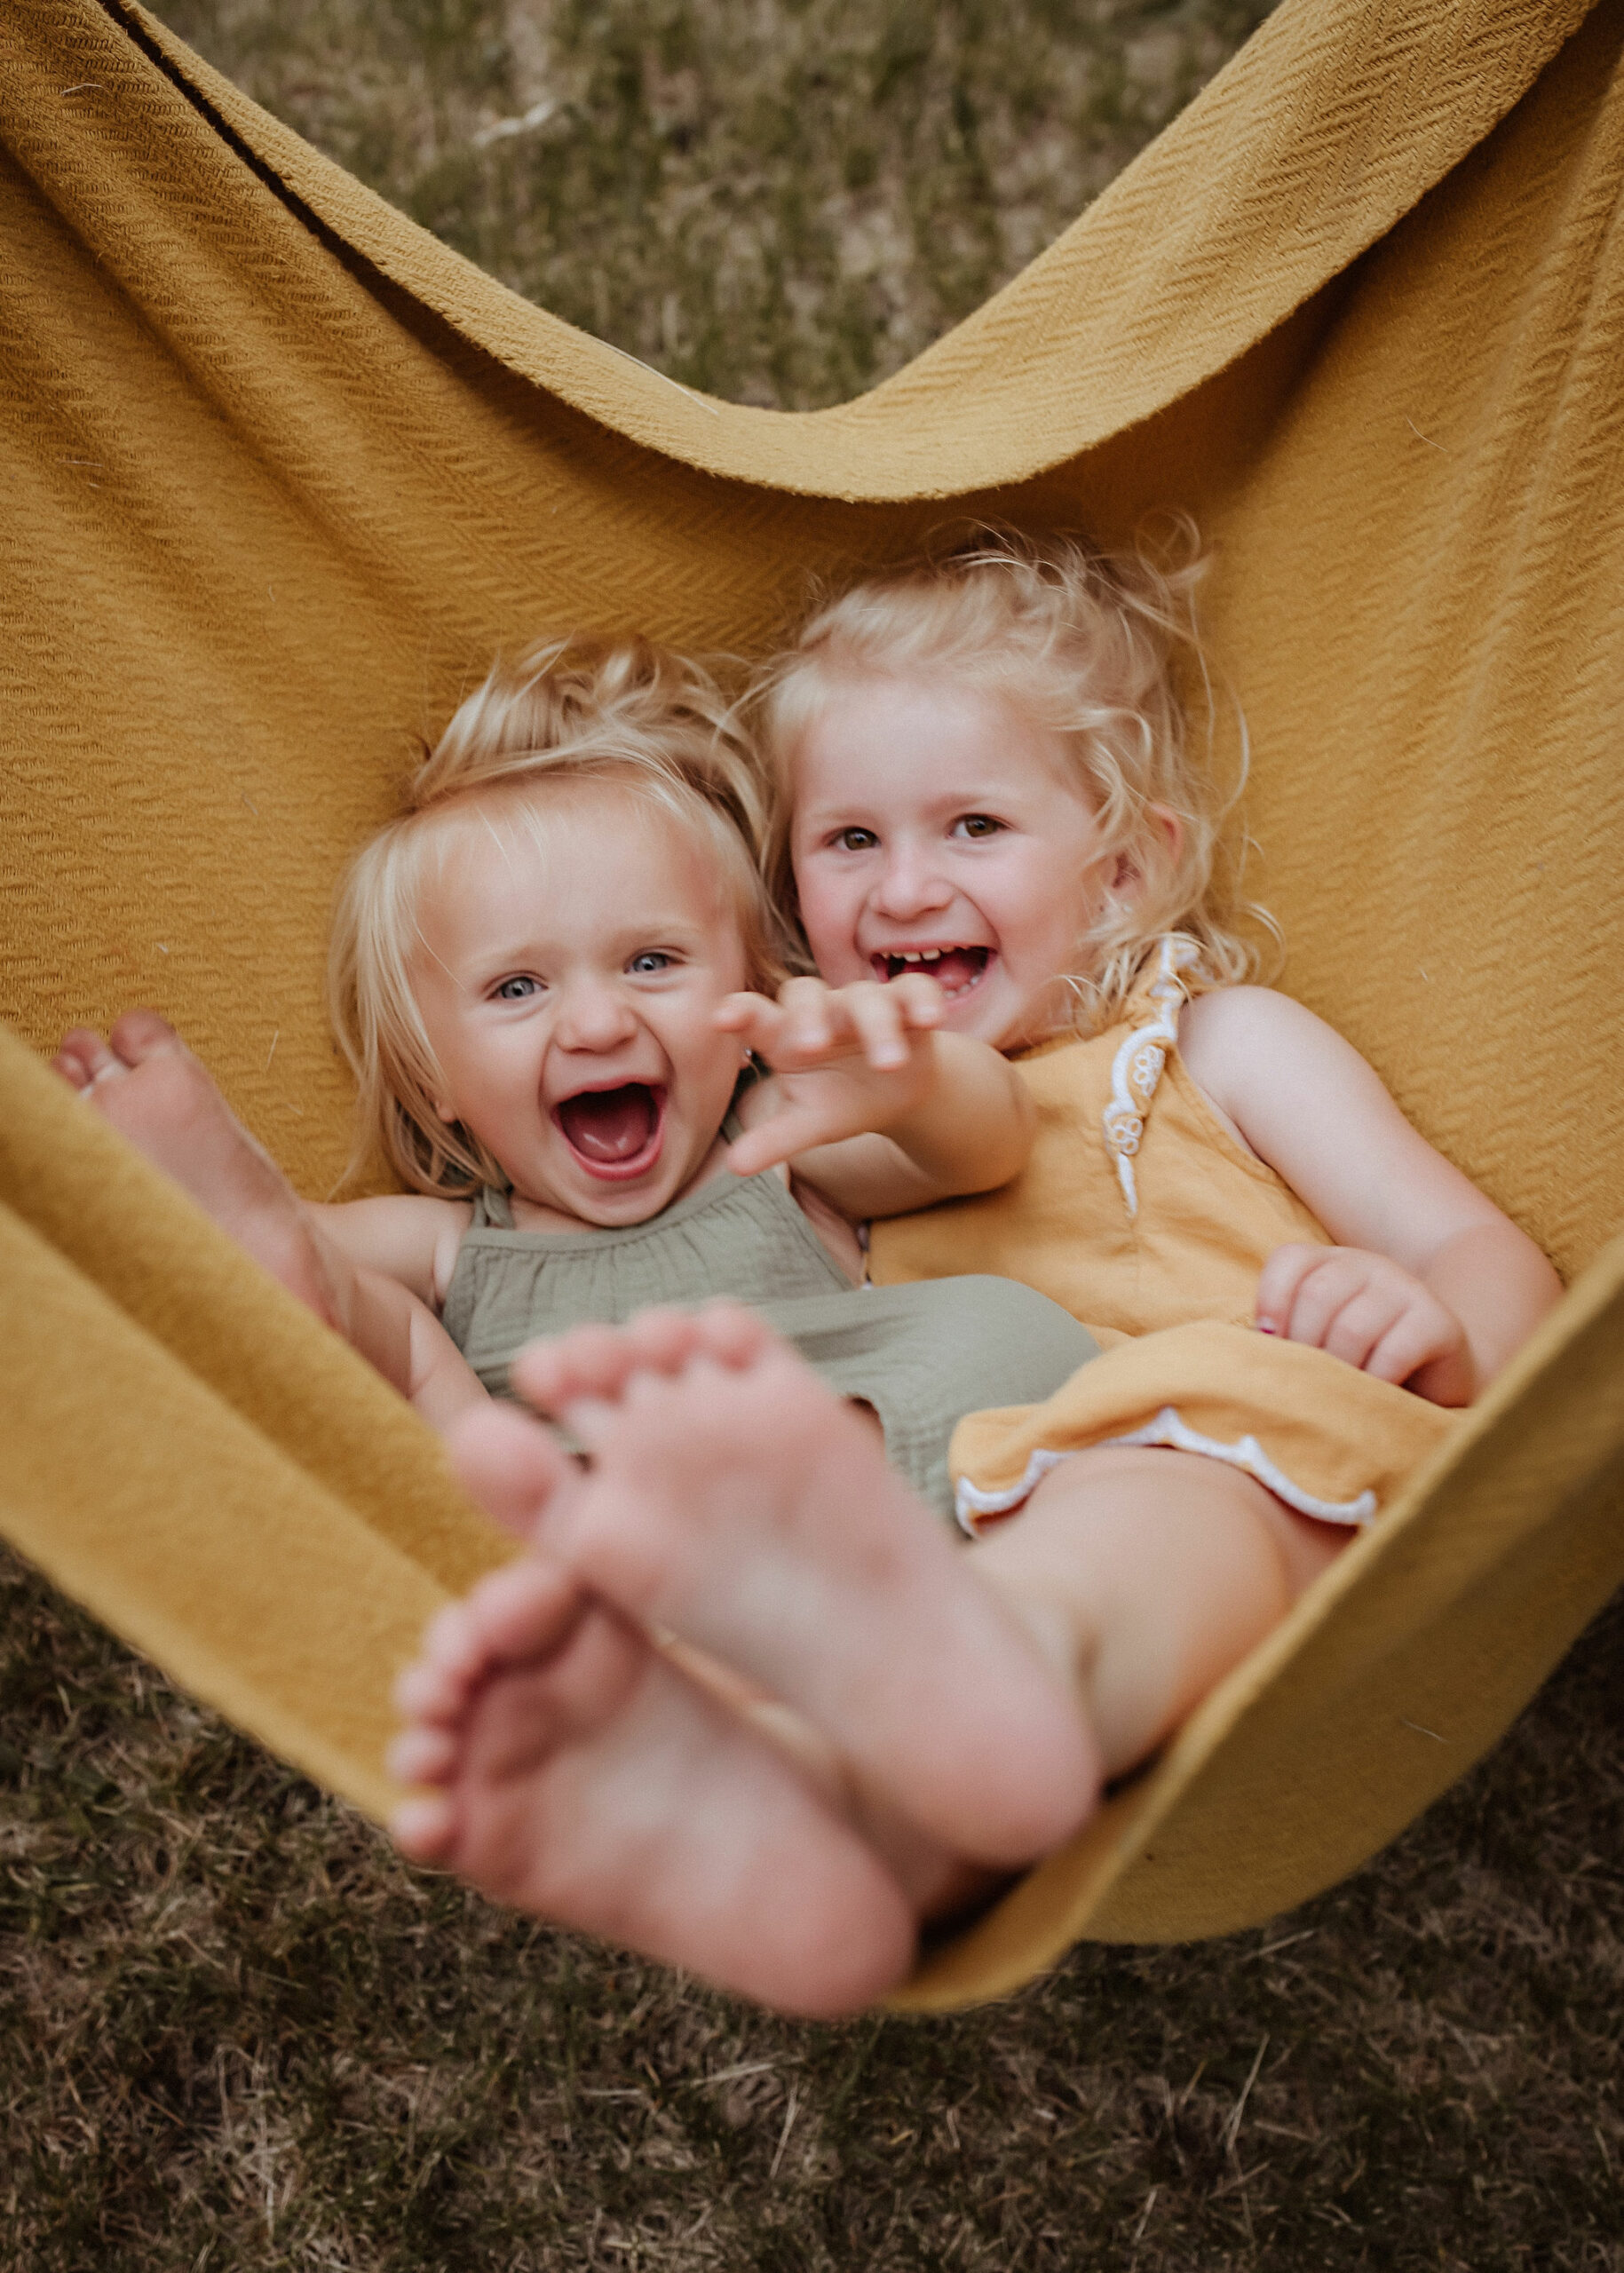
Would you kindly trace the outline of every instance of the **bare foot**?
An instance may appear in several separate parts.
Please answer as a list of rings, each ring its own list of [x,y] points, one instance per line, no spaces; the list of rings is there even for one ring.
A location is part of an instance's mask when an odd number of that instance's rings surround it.
[[[780,1750],[661,1656],[638,1630],[551,1560],[532,1556],[492,1575],[431,1626],[422,1658],[401,1677],[396,1697],[408,1724],[391,1752],[391,1769],[403,1779],[440,1788],[402,1805],[392,1828],[413,1858],[448,1867],[499,1901],[693,1969],[719,1985],[772,2006],[815,2017],[853,2010],[894,1986],[911,1965],[915,1936],[910,1905],[876,1857]],[[519,1456],[533,1476],[548,1455],[529,1445]],[[559,1492],[581,1488],[559,1475]],[[518,1416],[494,1415],[511,1430]]]
[[[594,1459],[583,1487],[548,1505],[537,1541],[641,1627],[663,1628],[762,1686],[812,1723],[850,1772],[867,1808],[886,1803],[925,1838],[966,1862],[1002,1868],[1031,1861],[1069,1834],[1097,1803],[1100,1768],[1069,1671],[1050,1659],[886,1461],[875,1434],[749,1311],[724,1303],[691,1314],[654,1312],[624,1328],[587,1327],[521,1354],[512,1370],[516,1387],[574,1429]]]
[[[297,1195],[270,1158],[234,1118],[208,1072],[170,1025],[153,1010],[136,1010],[118,1018],[106,1041],[88,1028],[75,1028],[66,1035],[54,1068],[151,1162],[183,1187],[216,1223],[329,1325],[337,1325],[334,1288]]]

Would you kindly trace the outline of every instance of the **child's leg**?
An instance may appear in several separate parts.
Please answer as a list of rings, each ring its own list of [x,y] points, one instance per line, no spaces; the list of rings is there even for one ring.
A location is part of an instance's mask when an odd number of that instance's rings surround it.
[[[749,1311],[719,1303],[697,1314],[653,1313],[625,1329],[585,1328],[520,1355],[512,1370],[516,1388],[566,1422],[594,1456],[590,1486],[543,1518],[538,1542],[641,1625],[666,1630],[760,1685],[820,1730],[858,1786],[955,1856],[993,1866],[1018,1865],[1057,1843],[1085,1817],[1097,1792],[1100,1763],[1077,1710],[1068,1661],[1058,1667],[914,1491],[886,1463],[883,1437]]]
[[[1347,1529],[1299,1517],[1245,1472],[1208,1457],[1169,1450],[1105,1445],[1081,1451],[1049,1472],[1019,1514],[992,1527],[968,1552],[978,1578],[998,1590],[1055,1660],[1068,1663],[1100,1747],[1105,1777],[1120,1776],[1148,1757],[1234,1665],[1276,1624],[1351,1536]]]
[[[1145,1759],[1287,1611],[1351,1534],[1296,1515],[1244,1471],[1203,1455],[1130,1446],[1091,1447],[1051,1469],[1021,1511],[966,1549],[953,1543],[883,1463],[878,1436],[858,1429],[800,1361],[747,1312],[720,1303],[703,1314],[651,1314],[630,1329],[588,1328],[521,1355],[515,1382],[545,1409],[566,1413],[585,1441],[601,1445],[611,1490],[585,1494],[545,1535],[551,1545],[633,1615],[654,1619],[789,1701],[829,1738],[840,1756],[961,1857],[1024,1861],[1064,1833],[1059,1819],[1092,1778],[1119,1776]],[[1024,1683],[1034,1655],[1047,1660],[1081,1704],[1093,1758],[1063,1765],[1050,1726],[1030,1750],[1017,1715],[1037,1703]],[[1033,1647],[1022,1664],[986,1649],[967,1581],[1001,1596]],[[1010,1807],[1039,1812],[1042,1778],[1055,1820],[1040,1833],[1030,1818],[1002,1841],[981,1794],[1002,1774]],[[877,1666],[898,1682],[895,1726],[871,1694]],[[963,1626],[952,1639],[933,1630],[937,1588]],[[918,1704],[944,1682],[955,1694],[915,1721]],[[744,1522],[733,1524],[717,1497],[741,1490]]]
[[[182,1187],[226,1232],[363,1356],[437,1426],[484,1394],[433,1319],[399,1286],[356,1265],[323,1234],[273,1161],[234,1118],[207,1069],[158,1013],[136,1010],[115,1021],[107,1041],[87,1028],[66,1035],[55,1068],[155,1166]]]
[[[914,1916],[937,1914],[994,1880],[986,1864],[1034,1860],[1085,1817],[1097,1797],[1099,1757],[1116,1773],[1139,1761],[1278,1619],[1341,1541],[1291,1517],[1246,1477],[1192,1455],[1100,1450],[1055,1469],[1022,1518],[964,1552],[887,1469],[877,1438],[749,1315],[721,1304],[700,1315],[651,1314],[628,1329],[585,1328],[522,1359],[527,1388],[593,1445],[594,1474],[537,1493],[527,1471],[557,1461],[542,1431],[508,1411],[472,1415],[454,1431],[454,1450],[474,1493],[511,1528],[532,1526],[549,1559],[488,1580],[452,1617],[402,1689],[411,1728],[395,1765],[441,1786],[445,1796],[400,1826],[414,1852],[455,1866],[498,1896],[703,1970],[725,1984],[796,2009],[836,2010],[837,1995],[806,1954],[847,1940],[875,1994],[896,1961],[895,1909],[830,1835],[842,1817]],[[664,1628],[791,1701],[801,1717],[763,1713],[739,1690],[638,1656],[646,1628]],[[758,1908],[761,1888],[798,1841],[806,1858],[806,1918],[829,1928],[796,1944]],[[556,1610],[557,1555],[623,1616]],[[598,1837],[639,1809],[660,1839]],[[774,1827],[791,1799],[798,1792],[801,1824],[787,1843]],[[578,1680],[558,1661],[583,1635]],[[1079,1697],[1101,1738],[1080,1738]]]
[[[88,1028],[70,1030],[55,1061],[55,1068],[149,1161],[177,1182],[232,1237],[329,1325],[337,1326],[337,1300],[329,1252],[314,1236],[297,1197],[272,1160],[235,1119],[207,1070],[158,1013],[139,1009],[116,1020],[107,1041]]]

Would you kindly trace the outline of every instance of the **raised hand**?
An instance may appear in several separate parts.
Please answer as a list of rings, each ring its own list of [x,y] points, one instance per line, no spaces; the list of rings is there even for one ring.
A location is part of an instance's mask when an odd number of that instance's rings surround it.
[[[1260,1276],[1255,1312],[1259,1330],[1326,1350],[1379,1379],[1413,1387],[1434,1402],[1452,1406],[1469,1402],[1474,1387],[1471,1356],[1462,1321],[1428,1286],[1393,1260],[1379,1253],[1355,1247],[1290,1244],[1273,1250]]]
[[[816,1147],[868,1132],[883,1133],[925,1102],[939,1074],[932,1037],[945,1013],[944,997],[935,980],[911,973],[885,985],[866,980],[835,990],[812,977],[789,980],[775,1002],[758,994],[733,994],[716,1012],[717,1027],[737,1034],[770,1070],[770,1079],[746,1101],[751,1124],[728,1152],[729,1166],[739,1175],[753,1175]]]

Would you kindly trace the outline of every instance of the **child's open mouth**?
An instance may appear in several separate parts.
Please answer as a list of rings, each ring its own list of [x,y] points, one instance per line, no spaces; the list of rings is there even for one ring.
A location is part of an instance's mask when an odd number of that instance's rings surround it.
[[[607,1089],[582,1091],[563,1100],[553,1109],[552,1117],[578,1160],[590,1175],[603,1180],[630,1180],[646,1173],[654,1166],[661,1148],[666,1092],[663,1087],[635,1082]]]
[[[969,993],[983,978],[993,951],[985,946],[944,946],[875,954],[870,960],[876,977],[883,983],[909,972],[921,970],[938,980],[950,1002]]]

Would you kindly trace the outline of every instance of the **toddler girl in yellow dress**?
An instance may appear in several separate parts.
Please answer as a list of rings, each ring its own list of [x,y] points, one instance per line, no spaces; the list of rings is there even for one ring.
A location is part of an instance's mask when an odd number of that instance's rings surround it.
[[[780,788],[775,865],[821,974],[832,983],[925,969],[945,987],[948,1026],[1015,1056],[1038,1108],[1038,1137],[1026,1170],[1001,1190],[875,1226],[870,1273],[881,1284],[971,1270],[1018,1277],[1072,1310],[1113,1352],[1038,1411],[966,1423],[955,1448],[961,1510],[971,1526],[1017,1509],[1055,1460],[1097,1442],[1174,1449],[1232,1466],[1302,1517],[1342,1526],[1367,1524],[1441,1436],[1439,1408],[1466,1404],[1517,1345],[1555,1288],[1549,1269],[1518,1232],[1405,1121],[1367,1063],[1291,998],[1242,983],[1252,967],[1216,865],[1215,785],[1190,758],[1169,667],[1185,630],[1192,569],[1163,576],[1141,560],[1105,566],[1076,545],[997,541],[935,569],[867,584],[821,612],[767,677],[764,716]]]

